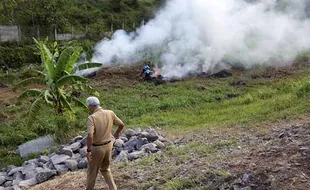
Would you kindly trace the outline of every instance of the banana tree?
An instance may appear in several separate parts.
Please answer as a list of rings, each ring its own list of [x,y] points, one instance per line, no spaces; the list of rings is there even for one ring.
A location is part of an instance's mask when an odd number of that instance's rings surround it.
[[[72,106],[74,104],[78,106],[86,107],[86,105],[76,97],[72,96],[72,92],[77,90],[81,91],[85,91],[98,96],[99,94],[87,83],[89,79],[73,74],[78,70],[88,69],[89,68],[100,67],[101,63],[86,63],[75,66],[80,54],[82,51],[82,47],[69,46],[65,47],[59,54],[56,41],[53,46],[52,53],[51,52],[44,42],[34,39],[35,42],[40,54],[42,63],[43,71],[38,71],[40,77],[26,79],[15,85],[14,90],[21,87],[24,87],[31,84],[36,84],[45,85],[45,88],[41,89],[28,89],[21,93],[18,100],[23,100],[26,98],[35,98],[29,111],[30,117],[35,117],[38,111],[44,104],[53,107],[57,115],[60,115],[67,111],[70,113],[74,113]]]

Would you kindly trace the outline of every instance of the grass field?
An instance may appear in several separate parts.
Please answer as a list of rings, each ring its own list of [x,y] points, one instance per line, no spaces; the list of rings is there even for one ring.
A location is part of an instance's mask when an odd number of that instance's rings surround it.
[[[100,85],[100,81],[95,79],[90,81],[101,94],[100,98],[103,108],[113,110],[125,123],[128,128],[160,127],[164,133],[172,135],[180,135],[193,133],[200,129],[228,127],[233,127],[237,125],[242,125],[248,127],[255,123],[293,119],[298,116],[306,114],[310,112],[308,100],[310,96],[310,69],[306,67],[299,69],[295,69],[282,76],[275,75],[270,77],[252,77],[262,75],[270,70],[239,71],[234,72],[234,76],[222,79],[190,78],[181,81],[159,85],[143,82],[129,86],[123,85]],[[85,133],[85,120],[88,114],[87,110],[76,110],[76,119],[70,120],[54,116],[50,108],[46,107],[41,111],[36,121],[28,121],[27,112],[30,104],[26,102],[19,102],[15,99],[18,93],[12,93],[6,97],[1,97],[1,108],[0,115],[5,119],[0,128],[0,168],[10,164],[21,164],[22,160],[14,152],[18,144],[45,134],[55,134],[63,142],[75,135]],[[3,73],[0,79],[10,86],[22,76],[19,72],[16,78],[10,74],[12,80],[8,80]],[[239,81],[243,81],[246,85],[233,85]],[[81,99],[85,100],[88,95],[84,94]],[[57,123],[61,124],[63,128],[59,129]],[[32,75],[27,70],[26,75]]]

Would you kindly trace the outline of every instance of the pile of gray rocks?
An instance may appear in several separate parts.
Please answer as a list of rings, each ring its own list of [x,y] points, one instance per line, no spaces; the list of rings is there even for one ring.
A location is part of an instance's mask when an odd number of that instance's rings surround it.
[[[88,162],[86,157],[87,153],[86,149],[87,137],[78,136],[72,139],[70,143],[66,145],[61,145],[57,151],[46,156],[41,155],[36,159],[25,161],[22,166],[19,167],[11,165],[6,168],[3,168],[0,172],[0,190],[10,190],[25,189],[29,187],[43,182],[51,178],[56,175],[62,174],[69,171],[74,171],[87,168]],[[140,128],[134,130],[130,129],[126,130],[120,138],[115,141],[112,156],[115,162],[125,162],[134,160],[150,154],[159,153],[165,148],[166,144],[171,144],[172,142],[164,138],[157,130],[150,128],[142,131]]]

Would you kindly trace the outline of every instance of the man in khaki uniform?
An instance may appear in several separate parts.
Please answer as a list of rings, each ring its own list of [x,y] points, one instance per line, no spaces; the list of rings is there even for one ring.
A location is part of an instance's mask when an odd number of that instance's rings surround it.
[[[111,155],[114,139],[115,138],[118,139],[122,130],[123,130],[124,126],[123,122],[117,117],[113,111],[109,110],[104,110],[99,106],[100,104],[98,98],[94,97],[88,97],[86,100],[88,107],[92,114],[88,117],[87,122],[87,129],[88,133],[87,144],[87,157],[88,161],[87,182],[87,190],[93,190],[98,172],[99,168],[108,185],[110,190],[116,190],[117,188],[110,170],[110,165]],[[112,129],[114,124],[118,125],[118,130],[114,133],[114,137],[112,135]]]

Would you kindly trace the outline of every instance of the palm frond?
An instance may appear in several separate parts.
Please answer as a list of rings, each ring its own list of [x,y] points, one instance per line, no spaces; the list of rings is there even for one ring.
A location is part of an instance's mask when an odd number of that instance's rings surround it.
[[[99,92],[94,89],[94,88],[87,84],[83,83],[80,83],[72,85],[72,89],[77,90],[85,91],[86,92],[92,95],[98,96],[98,97],[100,96]]]
[[[44,98],[43,100],[42,96],[39,96],[32,104],[28,113],[30,121],[32,120],[36,117],[38,112],[44,103]]]
[[[64,93],[64,90],[63,92],[60,88],[58,91],[58,92],[60,96],[60,100],[63,106],[63,107],[67,108],[70,112],[73,112],[73,110],[70,104],[67,99],[67,98]]]
[[[61,53],[57,62],[56,67],[56,79],[58,79],[62,77],[62,73],[67,67],[68,62],[70,58],[75,51],[75,48],[71,47],[68,47],[64,49]]]
[[[83,70],[91,68],[96,68],[97,66],[97,68],[102,66],[102,64],[100,63],[86,63],[79,65],[73,69],[71,73],[75,73],[77,70]]]
[[[45,76],[45,75],[42,71],[36,70],[34,70],[32,71],[40,75],[41,76]]]
[[[75,53],[74,51],[68,60],[65,70],[70,73],[72,73],[72,70],[74,65],[79,57],[81,52],[82,52],[83,49],[81,47],[77,47],[75,51]]]
[[[43,91],[38,89],[28,89],[30,90],[26,90],[19,96],[18,100],[22,101],[23,100],[26,98],[31,97],[37,97],[41,95],[42,95]]]
[[[51,91],[47,90],[44,92],[44,99],[47,104],[52,105],[53,105],[53,101],[49,100],[52,99],[53,99],[53,97],[50,92]]]
[[[74,82],[78,82],[78,81],[82,82],[86,82],[89,80],[85,78],[80,76],[72,75],[67,75],[65,76],[64,76],[57,81],[56,83],[56,87],[58,87],[58,88],[63,86],[69,83]]]
[[[82,102],[82,101],[75,97],[71,97],[71,101],[75,103],[76,106],[87,108],[87,105]]]
[[[45,84],[45,80],[41,78],[37,78],[34,77],[30,78],[29,78],[22,81],[18,83],[14,86],[13,91],[17,91],[15,90],[21,87],[23,87],[33,84],[38,84],[43,85]]]
[[[48,77],[48,80],[54,80],[55,76],[55,70],[53,60],[53,56],[49,49],[48,49],[44,43],[40,41],[40,42],[33,38],[37,45],[40,51],[41,59],[42,62],[44,66],[45,71]]]

